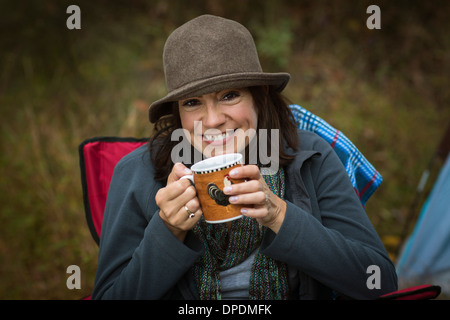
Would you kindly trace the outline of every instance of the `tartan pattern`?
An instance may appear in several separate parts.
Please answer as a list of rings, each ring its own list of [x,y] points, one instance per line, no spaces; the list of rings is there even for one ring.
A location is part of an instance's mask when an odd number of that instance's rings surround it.
[[[364,207],[367,201],[380,185],[382,181],[382,176],[345,135],[341,132],[330,125],[325,121],[302,107],[294,104],[290,106],[294,118],[299,128],[316,133],[330,144],[344,165],[350,179],[356,192],[360,199]]]

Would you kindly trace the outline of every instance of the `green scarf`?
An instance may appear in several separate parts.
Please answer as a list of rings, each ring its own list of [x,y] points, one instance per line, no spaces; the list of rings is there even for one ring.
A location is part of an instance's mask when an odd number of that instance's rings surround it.
[[[243,262],[254,250],[258,250],[252,266],[249,288],[249,299],[261,300],[266,299],[288,299],[288,289],[287,265],[264,255],[260,251],[261,241],[267,228],[259,224],[254,218],[245,217],[232,221],[230,231],[225,223],[219,224],[209,224],[202,218],[193,230],[203,243],[205,251],[193,266],[193,274],[201,300],[221,299],[221,291],[219,273]],[[267,184],[274,194],[284,199],[285,186],[284,181],[284,171],[281,167],[277,174],[263,176]]]

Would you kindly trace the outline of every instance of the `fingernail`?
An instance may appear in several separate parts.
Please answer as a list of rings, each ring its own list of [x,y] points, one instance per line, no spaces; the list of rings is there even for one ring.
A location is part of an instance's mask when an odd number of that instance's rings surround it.
[[[238,173],[239,172],[235,169],[234,169],[230,171],[229,174],[231,176],[236,176]]]
[[[223,189],[224,193],[228,193],[231,192],[232,188],[231,186],[227,186]]]
[[[237,196],[233,196],[228,199],[230,200],[228,201],[233,202],[237,201],[238,197]]]
[[[240,210],[242,214],[246,214],[247,213],[247,209],[243,208]]]
[[[190,174],[193,172],[188,168],[185,168],[184,171],[185,173]]]

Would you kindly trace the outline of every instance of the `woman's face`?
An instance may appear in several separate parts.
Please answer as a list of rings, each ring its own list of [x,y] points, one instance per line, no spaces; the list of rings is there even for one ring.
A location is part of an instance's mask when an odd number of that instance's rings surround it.
[[[232,153],[243,152],[245,148],[256,134],[257,124],[257,115],[252,95],[248,89],[227,89],[222,91],[189,98],[178,101],[179,111],[182,127],[188,131],[190,135],[190,141],[193,146],[207,157],[228,153]]]

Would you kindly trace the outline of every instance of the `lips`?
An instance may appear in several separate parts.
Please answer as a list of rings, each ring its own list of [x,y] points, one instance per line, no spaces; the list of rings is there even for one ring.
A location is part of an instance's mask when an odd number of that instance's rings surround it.
[[[213,135],[205,134],[203,135],[203,139],[209,141],[214,141],[226,139],[228,137],[235,132],[233,131],[235,130],[227,130],[227,132],[219,135]]]
[[[225,132],[226,133],[218,134],[203,134],[203,141],[209,143],[219,143],[225,141],[229,138],[234,134],[235,130],[230,129]]]

